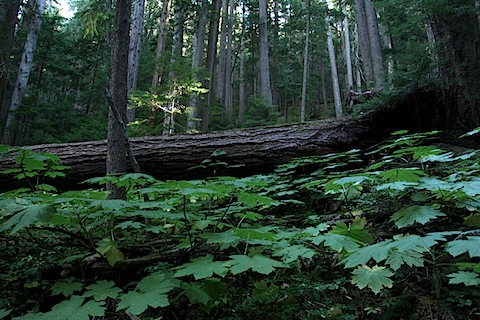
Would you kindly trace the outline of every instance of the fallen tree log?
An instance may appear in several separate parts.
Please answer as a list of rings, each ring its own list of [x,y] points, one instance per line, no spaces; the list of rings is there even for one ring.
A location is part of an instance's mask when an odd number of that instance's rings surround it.
[[[337,120],[327,120],[294,125],[238,130],[186,135],[164,136],[136,137],[130,139],[131,147],[143,173],[149,174],[158,179],[188,179],[208,177],[214,174],[212,167],[188,169],[199,165],[217,150],[223,151],[220,160],[232,166],[216,173],[243,176],[271,170],[277,165],[287,162],[297,156],[318,155],[345,150],[358,146],[361,141],[372,140],[373,131],[371,121],[344,118]],[[58,155],[64,164],[70,167],[65,178],[55,180],[55,185],[64,189],[89,178],[105,175],[105,168],[107,148],[106,140],[85,142],[60,144],[37,145],[25,147],[35,152],[45,152]],[[0,170],[14,167],[13,157],[0,158]],[[6,186],[11,189],[12,178]],[[377,142],[383,137],[376,137],[373,142]],[[0,176],[3,181],[6,176]]]

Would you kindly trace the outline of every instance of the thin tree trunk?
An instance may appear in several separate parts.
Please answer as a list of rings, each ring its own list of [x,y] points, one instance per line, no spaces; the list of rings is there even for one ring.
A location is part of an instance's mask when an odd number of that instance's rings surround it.
[[[135,0],[134,4],[133,21],[132,19],[130,42],[129,48],[128,79],[128,94],[137,87],[138,72],[139,64],[140,53],[141,39],[142,29],[144,18],[145,4],[145,0]],[[127,121],[130,122],[134,121],[135,117],[135,108],[127,109]]]
[[[372,0],[364,0],[366,17],[369,39],[372,60],[372,64],[374,75],[375,86],[377,90],[382,89],[385,85],[385,69],[380,36],[378,22],[377,18],[377,14]]]
[[[477,19],[480,27],[480,0],[475,0],[475,4]]]
[[[178,57],[182,56],[183,41],[183,37],[185,17],[185,11],[182,7],[181,1],[176,1],[174,5],[174,27],[173,42],[171,54],[170,64],[173,66],[176,62]],[[174,134],[175,126],[175,113],[176,109],[177,97],[175,97],[175,73],[172,68],[169,73],[170,94],[171,99],[167,105],[164,116],[164,122],[163,135],[170,135]]]
[[[0,32],[3,36],[0,37],[0,120],[2,124],[7,111],[5,97],[5,93],[8,77],[10,61],[10,56],[12,48],[15,31],[15,28],[18,22],[18,14],[21,2],[20,0],[5,0],[0,3]]]
[[[108,118],[107,151],[106,174],[117,175],[125,173],[127,169],[127,147],[128,139],[126,139],[126,117],[128,97],[128,58],[130,42],[130,28],[131,0],[116,0],[116,8],[114,30],[114,36],[112,50],[112,63],[111,67],[109,100],[110,108]],[[121,199],[125,197],[125,190],[114,185],[108,185],[107,188],[111,191],[110,198],[115,199]]]
[[[158,64],[160,61],[163,53],[165,49],[167,34],[170,18],[170,9],[172,0],[163,0],[162,13],[161,13],[159,34],[158,35],[156,51],[156,59],[157,61],[152,81],[152,87],[158,87],[159,82],[161,73],[160,72],[160,67]]]
[[[219,59],[216,78],[218,81],[215,82],[215,100],[219,100],[224,103],[225,83],[225,74],[226,70],[227,50],[226,46],[227,38],[228,12],[228,0],[222,0],[221,21],[220,41],[219,54]]]
[[[232,90],[232,54],[233,38],[234,8],[234,0],[229,0],[229,13],[227,29],[227,37],[226,60],[225,78],[224,99],[225,113],[228,120],[231,121],[233,111]]]
[[[353,73],[352,69],[351,48],[350,40],[349,21],[348,16],[346,8],[346,5],[344,5],[343,12],[345,16],[343,22],[344,31],[345,47],[345,59],[347,75],[347,84],[348,90],[346,91],[353,89]]]
[[[363,63],[367,85],[367,88],[374,80],[373,62],[372,61],[370,41],[367,22],[365,10],[364,0],[355,0],[355,10],[357,30],[357,40],[360,51],[360,55]]]
[[[330,61],[332,81],[336,117],[339,118],[343,116],[342,103],[341,99],[339,82],[335,52],[330,25],[330,19],[327,10],[325,16],[325,21],[327,33],[327,43]],[[325,4],[326,6],[326,0],[323,0]]]
[[[202,66],[204,56],[205,44],[206,26],[208,10],[208,1],[204,0],[200,4],[200,11],[197,18],[197,26],[194,38],[194,45],[192,57],[192,68],[194,69],[196,80],[199,81],[198,76],[195,71]],[[197,119],[199,115],[198,110],[198,101],[199,97],[197,93],[191,94],[189,105],[188,123],[187,123],[189,130],[197,130]]]
[[[269,104],[272,104],[272,94],[270,80],[269,55],[268,31],[267,22],[267,0],[259,0],[259,28],[260,40],[259,38],[260,46],[260,91],[262,96],[266,99]]]
[[[246,30],[245,25],[245,4],[246,3],[242,2],[242,31],[240,43],[240,55],[239,78],[239,110],[238,121],[241,126],[244,122],[245,106],[245,60],[246,60],[245,35]]]
[[[307,90],[308,72],[309,65],[308,60],[309,62],[309,45],[310,39],[309,41],[310,33],[310,0],[307,0],[306,30],[305,41],[303,68],[302,91],[301,105],[300,116],[300,120],[302,123],[305,122],[306,118]]]
[[[25,43],[12,96],[5,124],[5,130],[2,139],[2,143],[7,144],[15,144],[15,129],[14,127],[16,119],[16,113],[18,110],[26,93],[29,78],[32,66],[34,53],[35,51],[42,22],[41,16],[42,16],[46,6],[46,0],[37,0],[37,5],[34,10],[34,14]]]
[[[213,95],[212,91],[214,83],[216,51],[217,51],[218,31],[221,4],[220,0],[213,0],[211,10],[209,30],[208,46],[207,53],[206,63],[207,69],[210,79],[205,81],[204,85],[208,90],[206,100],[206,105],[207,105],[202,114],[202,130],[205,131],[208,129],[209,117],[209,107],[211,107],[213,99]]]

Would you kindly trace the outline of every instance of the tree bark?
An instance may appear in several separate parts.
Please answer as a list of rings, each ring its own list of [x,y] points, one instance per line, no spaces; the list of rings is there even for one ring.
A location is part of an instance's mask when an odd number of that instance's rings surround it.
[[[304,51],[303,71],[302,88],[301,106],[300,111],[300,120],[302,123],[305,122],[306,118],[307,90],[308,72],[309,65],[308,60],[309,62],[309,53],[310,31],[310,0],[307,0],[306,28],[305,44]]]
[[[352,67],[351,50],[350,35],[349,24],[348,13],[346,9],[346,5],[344,5],[343,10],[343,12],[345,16],[343,21],[344,35],[345,46],[344,50],[345,54],[345,58],[347,77],[347,87],[348,87],[347,91],[353,89],[353,74]]]
[[[152,81],[152,87],[157,87],[159,83],[161,73],[160,72],[160,67],[158,64],[160,61],[163,53],[165,49],[167,33],[170,19],[170,9],[172,0],[163,0],[162,13],[161,13],[159,34],[158,35],[156,51],[156,58],[157,62]]]
[[[142,29],[144,18],[145,0],[134,0],[134,7],[133,18],[131,28],[130,45],[128,69],[128,94],[131,91],[136,89],[137,85],[139,63],[140,53],[141,39]],[[127,118],[128,122],[134,121],[135,115],[135,109],[131,109],[127,110]]]
[[[246,3],[242,2],[242,15],[241,19],[242,23],[242,32],[240,42],[240,54],[239,77],[239,103],[238,124],[243,125],[246,106],[245,83],[245,68],[246,56],[245,35],[246,31],[245,22],[245,4]]]
[[[268,31],[267,22],[267,0],[259,0],[259,31],[260,37],[259,41],[260,51],[260,90],[261,94],[266,100],[271,105],[273,101],[272,98],[272,94],[270,80],[269,55]]]
[[[46,0],[37,0],[36,7],[34,10],[34,14],[25,43],[15,84],[5,124],[5,128],[2,139],[3,144],[15,144],[15,132],[14,127],[16,119],[16,113],[18,110],[26,93],[29,78],[33,62],[33,58],[37,43],[42,22],[41,16],[42,16],[46,6]]]
[[[373,65],[370,47],[370,40],[369,36],[365,10],[364,0],[355,0],[355,14],[357,29],[357,38],[359,50],[365,73],[365,79],[367,83],[367,89],[370,85],[370,83],[374,81]]]
[[[143,172],[159,179],[184,179],[203,178],[213,175],[213,168],[200,168],[189,170],[189,168],[201,165],[202,161],[210,157],[214,151],[221,150],[227,153],[220,159],[233,167],[218,170],[220,174],[226,174],[242,176],[271,171],[276,165],[288,162],[294,157],[325,154],[357,147],[359,142],[372,135],[377,139],[383,139],[383,135],[377,135],[372,130],[373,126],[369,120],[354,120],[343,118],[288,126],[227,131],[190,135],[143,137],[130,138],[130,144]],[[71,167],[67,174],[67,180],[56,178],[54,183],[62,188],[67,188],[88,178],[105,175],[105,165],[107,149],[107,141],[92,141],[79,143],[40,145],[27,147],[36,152],[46,152],[59,155],[64,164]],[[0,171],[15,165],[14,158],[0,158]],[[0,188],[11,187],[10,183],[0,183]],[[245,165],[236,168],[232,165]]]
[[[20,7],[21,0],[5,0],[0,3],[0,34],[4,35],[0,39],[0,117],[2,124],[6,111],[4,99],[8,76],[10,61],[10,56],[12,48],[15,30],[15,28],[18,22],[18,14]]]
[[[365,11],[368,30],[369,39],[372,62],[373,72],[375,84],[375,88],[379,90],[383,89],[385,85],[385,73],[384,60],[383,56],[381,43],[378,23],[376,11],[372,0],[364,0],[365,6]]]
[[[112,62],[110,80],[110,87],[109,98],[110,108],[108,118],[107,148],[106,152],[107,156],[106,163],[106,174],[118,175],[126,172],[127,168],[127,160],[126,119],[128,96],[128,58],[130,42],[130,28],[131,0],[117,0],[116,7],[114,30],[114,36],[112,50]],[[120,199],[125,197],[125,190],[109,184],[108,188],[111,192],[110,197],[114,199]]]

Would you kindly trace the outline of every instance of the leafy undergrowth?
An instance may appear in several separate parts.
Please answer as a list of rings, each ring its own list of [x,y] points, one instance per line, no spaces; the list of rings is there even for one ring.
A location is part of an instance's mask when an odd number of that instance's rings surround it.
[[[20,150],[17,157],[18,168],[4,172],[27,181],[29,189],[14,190],[0,195],[1,296],[0,318],[11,319],[300,319],[478,319],[480,315],[480,182],[478,149],[455,153],[431,144],[438,133],[410,134],[398,131],[391,139],[375,149],[366,151],[354,150],[342,153],[298,159],[278,167],[275,173],[244,178],[222,177],[190,181],[159,181],[144,174],[130,174],[120,177],[102,177],[88,180],[84,190],[59,193],[52,187],[41,183],[41,178],[59,176],[65,168],[55,156]],[[109,181],[127,190],[128,200],[109,200],[107,193],[99,188]],[[19,152],[6,147],[2,152]],[[478,134],[477,129],[466,135]]]

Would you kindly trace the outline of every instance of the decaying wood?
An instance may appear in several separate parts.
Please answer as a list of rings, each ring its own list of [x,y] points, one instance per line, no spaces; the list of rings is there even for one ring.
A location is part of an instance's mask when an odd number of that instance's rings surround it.
[[[280,164],[285,163],[295,157],[311,155],[319,155],[348,149],[356,146],[359,141],[372,134],[372,126],[369,121],[344,118],[339,120],[328,120],[295,125],[218,132],[188,135],[138,137],[130,139],[133,152],[143,172],[159,179],[189,179],[206,177],[214,175],[213,168],[188,169],[201,164],[203,160],[210,158],[214,151],[219,150],[227,152],[219,159],[231,165],[244,165],[217,172],[217,174],[245,175],[268,171]],[[92,177],[105,176],[106,149],[107,145],[105,140],[75,143],[39,145],[27,147],[36,152],[45,152],[58,155],[64,164],[71,167],[67,172],[67,180],[55,180],[55,186],[70,187],[74,184]],[[14,158],[0,158],[0,171],[14,166]],[[7,179],[4,175],[0,179]]]

